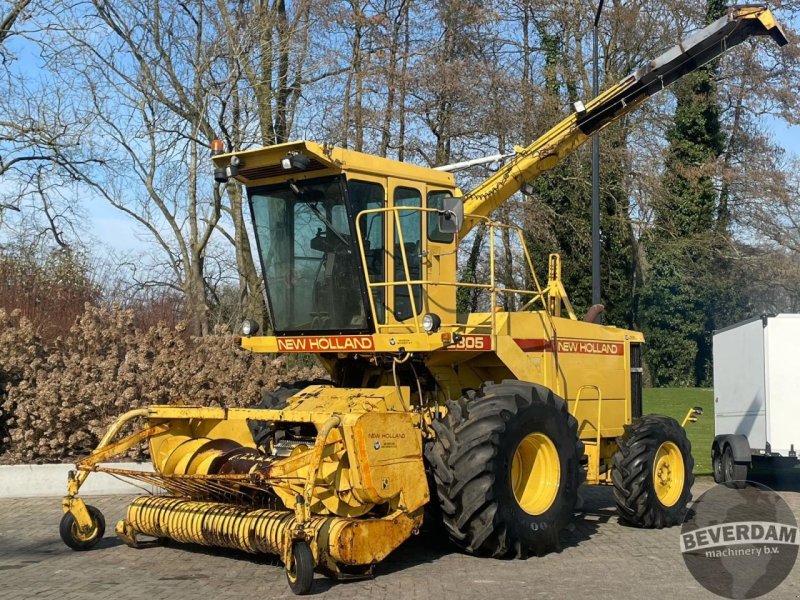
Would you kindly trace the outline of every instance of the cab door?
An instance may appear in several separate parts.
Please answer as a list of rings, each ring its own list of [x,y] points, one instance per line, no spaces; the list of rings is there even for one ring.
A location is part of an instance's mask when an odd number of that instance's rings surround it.
[[[423,314],[423,286],[419,284],[409,284],[409,282],[423,280],[423,264],[424,256],[422,211],[414,209],[422,209],[422,190],[418,187],[398,182],[392,188],[392,202],[397,211],[397,216],[394,220],[393,242],[392,246],[394,282],[406,284],[393,286],[393,313],[396,321],[402,323],[407,322],[413,326],[413,316]],[[410,210],[404,210],[400,207],[408,207]]]
[[[411,328],[415,327],[415,317],[424,314],[423,286],[419,284],[409,284],[409,282],[423,280],[425,271],[424,265],[425,253],[423,233],[423,214],[419,209],[423,207],[423,186],[417,182],[408,181],[391,178],[389,188],[391,205],[397,209],[396,215],[390,213],[391,245],[390,243],[391,280],[398,285],[388,288],[390,309],[394,322],[406,324]],[[404,252],[407,266],[407,273],[403,258]]]

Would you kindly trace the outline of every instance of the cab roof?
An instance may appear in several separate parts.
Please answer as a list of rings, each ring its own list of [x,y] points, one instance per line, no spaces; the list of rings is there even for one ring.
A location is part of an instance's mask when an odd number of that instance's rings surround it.
[[[236,179],[246,186],[251,187],[274,183],[284,180],[289,176],[303,178],[337,174],[344,172],[385,177],[393,177],[446,187],[455,188],[453,174],[420,166],[332,146],[322,145],[308,141],[297,141],[239,152],[223,154],[212,157],[215,167],[226,167],[235,155],[242,161]],[[281,162],[292,153],[303,153],[311,160],[305,169],[284,169]]]

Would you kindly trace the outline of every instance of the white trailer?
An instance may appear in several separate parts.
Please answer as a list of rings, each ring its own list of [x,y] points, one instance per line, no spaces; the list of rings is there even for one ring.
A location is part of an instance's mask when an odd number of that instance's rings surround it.
[[[715,434],[712,450],[714,477],[718,483],[746,480],[749,469],[755,466],[768,467],[786,466],[797,461],[797,452],[800,448],[800,314],[781,314],[755,318],[715,332],[713,338]]]

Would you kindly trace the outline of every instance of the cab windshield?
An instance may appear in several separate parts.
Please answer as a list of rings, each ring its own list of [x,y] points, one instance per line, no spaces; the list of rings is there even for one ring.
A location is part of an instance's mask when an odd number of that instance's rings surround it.
[[[363,331],[367,330],[367,319],[360,281],[359,252],[348,214],[341,177],[333,177],[308,181],[291,181],[275,186],[250,190],[250,201],[266,285],[272,323],[276,332]]]

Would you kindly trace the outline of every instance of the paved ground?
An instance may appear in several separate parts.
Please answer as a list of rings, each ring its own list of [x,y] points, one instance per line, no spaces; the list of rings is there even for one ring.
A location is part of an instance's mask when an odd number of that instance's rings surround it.
[[[458,554],[439,541],[420,536],[411,540],[376,569],[376,577],[369,581],[336,583],[317,575],[314,593],[326,598],[450,599],[457,598],[488,600],[559,597],[624,598],[715,598],[696,583],[686,569],[678,549],[678,530],[644,531],[618,525],[609,488],[586,490],[583,516],[577,519],[561,553],[521,561],[481,559]],[[105,540],[92,552],[80,553],[67,549],[58,538],[59,499],[0,500],[0,600],[39,598],[65,600],[92,598],[171,600],[240,598],[247,599],[291,598],[282,568],[273,562],[244,555],[180,545],[134,549],[122,545],[113,535],[113,526],[123,514],[129,497],[98,497],[91,501],[104,512],[108,525]],[[800,565],[770,597],[800,599]],[[800,491],[782,491],[782,495],[800,517]],[[711,482],[703,481],[696,485],[695,495],[708,488]]]

